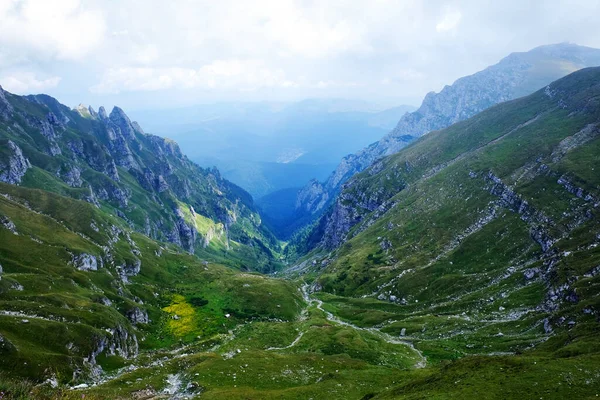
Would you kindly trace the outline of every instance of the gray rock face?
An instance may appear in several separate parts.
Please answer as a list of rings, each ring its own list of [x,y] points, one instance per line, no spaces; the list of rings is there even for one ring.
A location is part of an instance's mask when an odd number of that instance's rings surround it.
[[[122,208],[127,207],[128,203],[129,194],[120,188],[116,187],[114,187],[110,195],[110,198],[117,201]]]
[[[62,154],[62,152],[60,148],[56,142],[56,136],[53,130],[49,124],[43,121],[40,130],[42,134],[48,138],[49,146],[47,151],[50,155],[54,156]]]
[[[505,185],[500,178],[496,176],[490,171],[485,179],[493,184],[490,189],[490,193],[499,197],[499,205],[519,214],[522,220],[528,223],[530,227],[530,232],[532,239],[538,243],[541,247],[543,252],[547,252],[553,245],[557,241],[548,234],[547,226],[554,224],[550,219],[541,212],[530,206],[528,202],[522,198],[510,188]]]
[[[100,106],[98,111],[98,115],[100,119],[104,121],[108,120],[108,116],[106,111],[104,107],[102,106]]]
[[[169,185],[168,184],[162,175],[158,175],[158,176],[155,181],[155,189],[159,192],[163,192],[169,189]]]
[[[54,113],[49,112],[45,120],[37,121],[34,125],[39,128],[41,133],[49,142],[49,146],[48,153],[53,156],[63,154],[59,146],[56,141],[59,136],[55,129],[63,129],[64,125]]]
[[[91,118],[98,118],[98,113],[94,110],[92,106],[89,106],[88,109],[89,114],[93,117]]]
[[[328,217],[324,235],[322,241],[323,246],[328,249],[334,249],[343,243],[346,239],[351,227],[358,223],[362,219],[362,215],[355,212],[356,208],[342,201],[337,201],[330,216]]]
[[[57,116],[53,112],[49,112],[46,118],[47,118],[47,120],[52,126],[57,127],[64,128],[64,121],[63,121]]]
[[[0,225],[6,229],[7,229],[13,233],[13,234],[18,235],[15,224],[7,217],[5,216],[0,216]]]
[[[113,304],[111,300],[106,297],[102,296],[96,300],[95,301],[108,307],[111,307]]]
[[[523,274],[526,280],[530,280],[534,278],[539,272],[540,271],[535,268],[528,268],[530,269],[526,269]]]
[[[8,153],[8,157],[4,159],[0,159],[0,181],[11,184],[17,184],[21,183],[22,178],[31,166],[31,165],[28,159],[24,157],[20,147],[16,145],[12,140],[8,140],[7,147]]]
[[[128,276],[135,276],[139,274],[141,270],[141,261],[137,258],[131,262],[126,263],[123,269],[124,273]]]
[[[142,128],[141,127],[138,122],[132,120],[131,125],[133,127],[134,131],[138,132],[142,134],[144,134],[144,132]]]
[[[298,195],[296,209],[306,211],[312,214],[317,214],[333,201],[342,184],[355,174],[365,169],[379,158],[396,153],[417,138],[431,131],[441,129],[468,118],[496,104],[532,93],[555,80],[581,68],[600,65],[600,50],[569,44],[559,44],[539,47],[524,53],[514,53],[501,60],[498,64],[489,67],[473,75],[461,78],[452,85],[444,87],[441,92],[427,94],[419,110],[404,115],[394,130],[379,141],[353,155],[346,156],[333,173],[322,186],[322,190],[315,191],[315,185],[312,181]],[[540,77],[538,66],[546,72]]]
[[[545,318],[543,321],[543,325],[545,333],[547,334],[551,334],[553,331],[552,325],[551,324],[548,318]]]
[[[394,204],[387,201],[390,196],[383,188],[373,191],[368,191],[362,190],[360,186],[361,182],[353,180],[343,185],[342,189],[333,206],[332,212],[323,217],[326,218],[325,227],[321,241],[321,244],[328,249],[333,249],[339,247],[347,238],[351,228],[360,223],[366,225],[355,232],[357,233],[363,230],[373,222],[371,221],[362,219],[370,212],[376,211],[372,217],[373,219],[377,218],[389,209]],[[397,191],[402,190],[402,187],[397,187]]]
[[[114,133],[114,131],[109,126],[108,131],[113,132],[114,138],[110,143],[110,149],[113,156],[115,160],[118,165],[128,169],[140,169],[138,164],[133,157],[133,153],[128,144],[126,140],[122,135]]]
[[[120,325],[110,330],[111,336],[108,341],[106,349],[109,355],[118,355],[125,358],[137,357],[139,348],[137,338],[135,334],[130,334],[125,328]]]
[[[152,147],[153,152],[162,157],[167,156],[172,156],[178,158],[184,157],[178,144],[172,140],[154,135],[147,134],[147,138],[150,142]],[[140,126],[133,122],[134,126]]]
[[[83,183],[82,179],[81,178],[81,171],[78,167],[74,166],[71,166],[68,170],[61,175],[62,179],[70,186],[73,187],[81,187]]]
[[[130,170],[132,169],[139,170],[140,167],[134,156],[132,149],[138,149],[142,146],[135,136],[136,132],[143,134],[143,132],[137,123],[132,123],[129,118],[122,109],[115,106],[108,116],[104,107],[100,107],[97,113],[92,109],[89,113],[92,117],[103,122],[106,130],[107,138],[109,142],[109,150],[117,165],[121,166]],[[119,178],[116,170],[108,170],[112,176]]]
[[[74,109],[82,116],[85,117],[91,116],[90,114],[89,116],[89,111],[88,107],[81,103]]]
[[[102,258],[85,253],[73,256],[72,262],[76,269],[83,271],[96,271],[103,266]]]
[[[117,167],[114,161],[114,160],[111,159],[105,171],[108,176],[115,181],[117,182],[121,181],[119,176]]]
[[[296,209],[308,212],[312,212],[312,210],[321,210],[329,200],[329,195],[325,187],[321,183],[314,179],[313,178],[305,187],[301,189],[297,196],[296,205]]]
[[[124,328],[120,324],[116,328],[110,329],[106,329],[108,335],[96,338],[94,344],[94,349],[88,357],[83,360],[88,369],[88,377],[95,379],[99,379],[103,370],[97,364],[96,360],[97,356],[104,352],[109,355],[118,355],[124,358],[128,358],[137,356],[139,348],[137,338],[135,334],[131,334]],[[82,371],[79,370],[74,373],[74,377],[77,377]],[[81,387],[88,387],[86,385]]]
[[[126,140],[131,141],[135,140],[135,130],[133,125],[129,118],[121,108],[115,106],[111,112],[109,118],[112,123],[119,129],[121,134]]]
[[[141,261],[136,258],[132,261],[128,261],[122,265],[117,267],[118,272],[121,279],[124,283],[129,283],[129,277],[136,276],[140,273],[141,269]]]
[[[185,250],[193,254],[195,250],[195,245],[197,237],[197,233],[195,229],[186,224],[183,214],[179,209],[176,209],[175,212],[177,216],[176,226],[170,236],[170,241],[174,242],[181,246]]]
[[[129,310],[126,314],[128,319],[134,324],[147,324],[149,321],[147,312],[137,307],[132,308],[134,309]]]

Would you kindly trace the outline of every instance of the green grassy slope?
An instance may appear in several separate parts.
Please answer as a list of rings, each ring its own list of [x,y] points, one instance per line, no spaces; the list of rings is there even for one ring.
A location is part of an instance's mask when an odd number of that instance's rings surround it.
[[[404,343],[391,342],[381,334],[332,321],[315,300],[305,298],[294,282],[238,271],[217,264],[205,262],[174,245],[157,242],[131,230],[122,220],[88,203],[44,191],[0,183],[0,265],[0,391],[6,399],[143,398],[143,394],[190,396],[201,395],[208,398],[306,398],[328,392],[334,398],[360,398],[375,391],[383,384],[390,386],[408,374],[419,359],[418,354]],[[103,258],[104,263],[95,270],[83,270],[77,258],[83,254]],[[69,387],[83,382],[95,384],[75,391]],[[137,258],[142,262],[138,271],[131,267]]]
[[[161,359],[168,350],[200,352],[210,359],[219,358],[216,348],[230,342],[233,328],[266,324],[263,330],[270,331],[269,325],[292,327],[298,316],[304,302],[298,288],[292,283],[255,274],[237,272],[221,265],[204,262],[173,245],[156,242],[133,231],[120,220],[85,202],[64,197],[49,192],[0,184],[0,214],[3,222],[0,228],[0,367],[0,391],[16,395],[19,384],[13,382],[28,379],[36,383],[55,378],[60,383],[75,383],[100,378],[123,368],[123,372]],[[82,270],[74,260],[81,254],[104,256],[105,263],[96,270]],[[25,396],[60,396],[60,392],[46,387],[29,388],[35,395]],[[126,268],[134,258],[142,261],[138,272]],[[287,337],[271,337],[260,340],[280,342]]]

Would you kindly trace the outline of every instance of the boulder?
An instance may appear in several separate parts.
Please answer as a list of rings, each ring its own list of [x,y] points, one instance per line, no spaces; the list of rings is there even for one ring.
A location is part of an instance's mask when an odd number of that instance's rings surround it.
[[[83,271],[97,271],[103,264],[101,258],[96,256],[84,253],[78,255],[74,255],[72,262],[76,269]]]
[[[15,235],[18,235],[15,224],[7,217],[5,216],[0,216],[0,226],[1,226],[10,231]]]
[[[147,324],[149,321],[147,312],[137,307],[134,307],[126,313],[127,318],[134,324]]]

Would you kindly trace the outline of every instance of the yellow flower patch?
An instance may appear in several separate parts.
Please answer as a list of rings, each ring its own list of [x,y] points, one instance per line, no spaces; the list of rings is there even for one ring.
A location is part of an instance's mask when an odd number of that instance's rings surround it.
[[[171,318],[168,323],[168,326],[172,334],[179,337],[184,336],[192,332],[196,328],[195,317],[195,309],[188,303],[187,303],[184,297],[180,295],[174,295],[171,303],[168,307],[164,307],[163,311],[170,313]]]

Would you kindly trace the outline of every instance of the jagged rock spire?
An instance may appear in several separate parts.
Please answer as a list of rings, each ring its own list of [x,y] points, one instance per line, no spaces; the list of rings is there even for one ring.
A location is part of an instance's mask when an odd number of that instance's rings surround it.
[[[98,112],[98,116],[99,116],[101,120],[108,120],[108,116],[106,111],[104,107],[102,106],[100,106]]]
[[[109,117],[112,123],[116,125],[120,129],[121,133],[126,139],[131,140],[135,140],[135,130],[129,118],[125,113],[120,107],[114,106],[111,112]]]
[[[94,118],[98,118],[98,113],[94,110],[92,106],[89,106],[88,109],[89,114]]]

